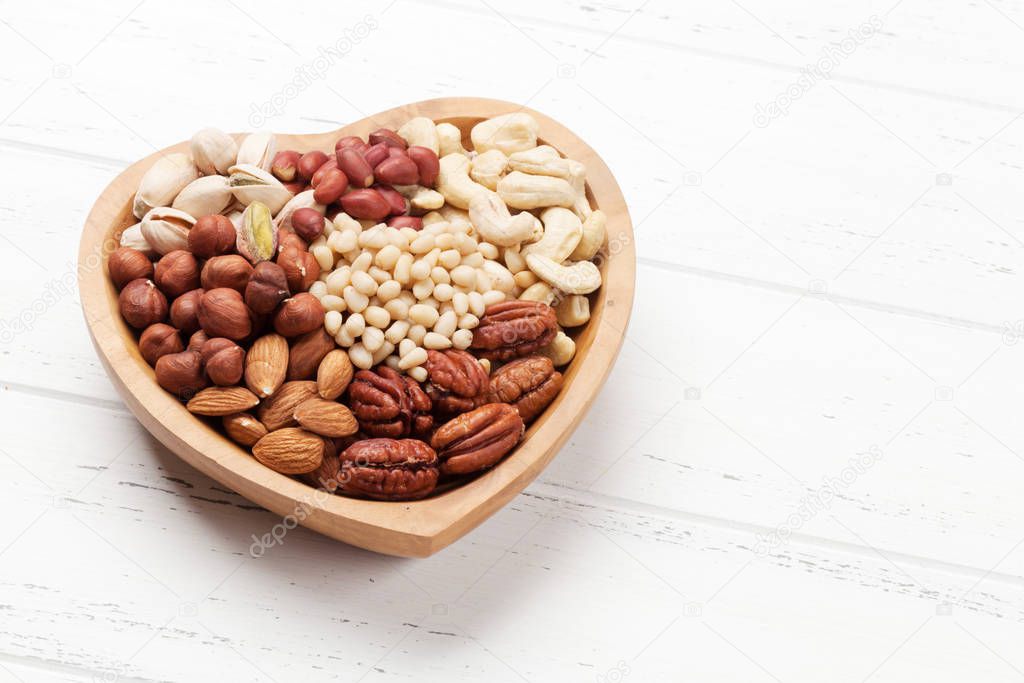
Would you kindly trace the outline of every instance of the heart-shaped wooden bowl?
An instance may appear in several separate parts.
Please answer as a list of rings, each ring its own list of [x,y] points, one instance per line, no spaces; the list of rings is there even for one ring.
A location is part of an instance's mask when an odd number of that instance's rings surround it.
[[[588,194],[592,204],[607,213],[609,238],[600,265],[604,285],[592,297],[592,319],[576,336],[577,354],[565,374],[565,384],[558,398],[530,427],[518,448],[496,467],[464,485],[417,502],[378,502],[325,494],[263,466],[246,451],[187,410],[175,397],[158,387],[153,372],[139,354],[136,337],[119,315],[117,296],[106,267],[107,255],[116,247],[121,231],[135,222],[130,205],[143,173],[164,153],[189,150],[186,141],[140,160],[119,175],[98,198],[85,224],[79,255],[80,293],[85,316],[96,350],[115,386],[134,415],[159,440],[189,464],[261,506],[333,538],[378,552],[409,557],[427,557],[469,532],[521,491],[544,469],[583,418],[608,375],[622,343],[631,312],[635,277],[635,257],[632,227],[623,196],[609,169],[595,152],[567,128],[544,115],[509,102],[476,98],[441,98],[391,109],[325,134],[279,136],[279,149],[330,151],[340,135],[366,136],[379,127],[397,128],[411,117],[424,116],[460,127],[467,145],[471,127],[484,118],[515,111],[529,111],[540,124],[541,140],[587,166]]]

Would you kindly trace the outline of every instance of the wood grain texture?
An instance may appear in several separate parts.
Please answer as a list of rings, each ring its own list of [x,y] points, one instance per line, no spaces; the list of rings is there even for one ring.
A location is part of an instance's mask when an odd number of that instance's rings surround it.
[[[600,265],[604,282],[592,304],[591,320],[577,336],[577,356],[566,372],[563,390],[542,416],[532,423],[519,446],[496,467],[464,485],[420,501],[392,503],[319,495],[314,488],[261,466],[250,454],[193,416],[174,397],[162,390],[136,348],[134,335],[118,314],[117,294],[105,266],[105,258],[116,246],[121,230],[134,222],[130,205],[143,173],[163,154],[187,149],[187,141],[145,158],[118,176],[97,200],[84,226],[79,259],[79,290],[87,324],[100,358],[129,408],[156,437],[193,466],[269,509],[286,516],[305,506],[309,514],[296,515],[302,524],[339,540],[376,551],[401,556],[425,557],[452,543],[487,518],[529,484],[551,460],[584,417],[610,371],[622,343],[632,307],[635,271],[632,228],[625,202],[610,171],[592,149],[563,126],[541,114],[508,102],[465,97],[430,100],[387,110],[329,133],[313,135],[278,135],[282,149],[329,150],[340,136],[357,135],[364,138],[381,126],[396,129],[411,118],[422,116],[459,126],[467,140],[471,127],[483,119],[514,111],[527,111],[540,122],[540,139],[588,168],[588,197],[608,215],[611,245]]]

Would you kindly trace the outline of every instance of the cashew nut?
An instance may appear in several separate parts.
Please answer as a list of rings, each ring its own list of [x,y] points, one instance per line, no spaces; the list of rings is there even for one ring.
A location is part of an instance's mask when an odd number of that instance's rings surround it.
[[[570,163],[569,159],[562,158],[556,149],[547,145],[541,145],[529,150],[516,152],[508,156],[508,166],[510,170],[523,172],[534,175],[544,175],[558,177],[568,180],[571,174]]]
[[[444,156],[449,154],[456,153],[468,156],[468,151],[463,148],[462,141],[462,133],[460,129],[451,123],[441,123],[436,125],[436,130],[439,140],[439,155]]]
[[[510,271],[499,263],[495,261],[485,260],[480,269],[491,278],[491,288],[509,294],[515,287],[515,283],[514,278]]]
[[[473,197],[469,206],[469,220],[486,242],[501,246],[515,246],[532,235],[534,224],[534,217],[526,211],[512,216],[502,199],[495,192],[487,191]]]
[[[507,168],[508,158],[500,149],[492,149],[488,151],[478,155],[473,159],[470,171],[471,178],[491,190],[495,190],[499,181]]]
[[[398,129],[397,133],[411,146],[422,146],[431,149],[436,154],[440,152],[439,137],[436,126],[432,120],[425,117],[414,117],[408,121]]]
[[[454,226],[463,224],[467,226],[473,226],[466,211],[447,204],[445,204],[439,211],[444,220]]]
[[[544,208],[553,206],[572,207],[576,199],[576,194],[569,182],[563,179],[550,176],[530,175],[516,171],[499,180],[497,192],[509,207],[524,209]]]
[[[543,303],[550,305],[554,300],[555,294],[551,287],[546,282],[537,282],[524,290],[518,297],[519,300],[531,301]]]
[[[539,124],[531,115],[521,112],[516,112],[494,117],[478,123],[471,131],[471,141],[477,153],[483,153],[491,149],[499,149],[506,154],[527,150],[536,146],[536,137],[539,130]]]
[[[470,179],[469,172],[471,165],[470,161],[467,157],[460,154],[450,154],[441,158],[439,162],[439,172],[436,185],[436,190],[443,195],[446,202],[460,209],[468,209],[471,200],[478,194],[488,192],[487,188]]]
[[[576,261],[588,261],[594,257],[604,243],[606,235],[606,226],[607,218],[605,213],[599,209],[593,211],[587,219],[582,223],[582,237],[579,243],[569,257]]]
[[[525,257],[528,266],[539,278],[556,289],[567,294],[587,294],[599,288],[601,284],[601,274],[597,267],[590,261],[580,261],[565,265],[559,264],[548,257],[540,254],[530,254]]]
[[[513,247],[503,249],[503,258],[508,269],[514,274],[528,270],[525,260],[518,249]]]
[[[530,150],[514,153],[509,157],[508,168],[514,171],[518,171],[533,175],[550,176],[565,179],[572,188],[575,196],[572,207],[581,220],[586,220],[592,211],[585,193],[586,166],[580,162],[562,157],[553,147],[543,145]]]
[[[558,207],[551,207],[544,210],[540,217],[544,227],[544,233],[540,240],[523,248],[522,253],[524,257],[530,254],[539,254],[547,256],[557,263],[563,262],[575,250],[581,239],[583,232],[581,220],[569,209]]]
[[[513,278],[516,286],[522,290],[524,290],[540,281],[534,273],[528,269],[525,269],[514,274]]]
[[[560,301],[556,307],[556,313],[558,324],[564,327],[576,327],[584,324],[590,320],[590,307],[589,300],[586,296],[574,294],[567,296]]]
[[[541,354],[551,359],[554,367],[561,367],[568,364],[573,358],[575,354],[576,348],[575,341],[560,330],[550,344],[540,350]]]

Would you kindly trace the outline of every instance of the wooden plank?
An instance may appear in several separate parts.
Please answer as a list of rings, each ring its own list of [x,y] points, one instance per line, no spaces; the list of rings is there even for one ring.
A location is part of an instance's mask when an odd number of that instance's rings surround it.
[[[454,671],[503,681],[603,675],[624,663],[646,680],[670,677],[680,664],[680,642],[694,671],[748,678],[760,666],[786,681],[825,663],[797,655],[813,651],[831,659],[842,680],[860,680],[886,659],[883,680],[913,667],[936,667],[959,675],[981,671],[987,680],[1002,680],[1013,672],[985,647],[1020,667],[1014,642],[1024,610],[1018,585],[997,577],[902,560],[894,565],[868,549],[832,547],[797,539],[764,555],[753,554],[753,530],[593,494],[568,493],[558,486],[539,484],[458,544],[425,561],[396,560],[328,541],[299,527],[259,557],[248,556],[252,535],[270,532],[280,519],[253,507],[178,461],[115,412],[83,407],[68,415],[64,426],[79,436],[73,465],[65,448],[40,444],[28,424],[67,412],[62,401],[7,394],[0,400],[17,427],[4,444],[16,458],[29,459],[40,483],[6,458],[0,460],[8,532],[25,525],[12,512],[46,513],[1,553],[2,661],[23,657],[96,672],[143,679],[193,679],[199,671],[264,680],[334,675],[439,680]],[[77,557],[74,566],[54,561],[54,538],[61,539],[61,557]],[[844,619],[820,619],[822,602]],[[967,628],[987,645],[981,646],[952,622]],[[951,603],[951,616],[936,614],[943,602]],[[899,644],[920,626],[910,645]],[[51,488],[72,493],[55,499]],[[140,437],[125,450],[123,438]]]
[[[484,54],[496,42],[521,47],[514,63],[461,59],[458,75],[450,69],[454,54],[443,46],[422,56],[421,70],[409,71],[401,54],[382,49],[389,41],[411,40],[424,22],[465,19],[462,10],[405,2],[398,13],[375,14],[377,25],[321,78],[256,121],[268,129],[324,131],[395,103],[450,93],[456,78],[461,89],[525,102],[564,121],[598,149],[616,173],[638,223],[640,257],[695,272],[721,273],[763,286],[824,289],[838,297],[924,312],[936,318],[999,328],[1018,319],[1015,296],[1005,280],[1024,266],[1024,229],[1007,198],[1020,181],[1018,158],[1024,131],[1010,112],[857,82],[818,82],[764,129],[754,123],[755,104],[770,101],[792,84],[794,74],[766,65],[696,54],[683,57],[670,46],[655,42],[641,50],[613,38],[602,48],[605,58],[591,60],[570,78],[558,78],[556,61],[496,14],[471,15],[481,28],[460,37],[458,54]],[[150,49],[153,31],[191,30],[186,18],[143,6],[73,71],[74,79],[51,79],[0,127],[0,137],[37,149],[62,149],[92,162],[136,159],[210,124],[236,129],[249,127],[250,113],[279,95],[300,66],[308,66],[317,53],[306,45],[330,46],[364,17],[346,14],[340,31],[333,25],[311,30],[301,17],[265,8],[280,36],[311,35],[295,54],[229,5],[210,9],[212,23],[240,23],[267,56],[258,62],[231,51],[158,51],[152,68],[162,73],[166,90],[223,103],[215,120],[204,110],[179,111],[157,99],[139,98],[137,84],[115,76],[120,55]],[[49,65],[21,59],[28,65],[13,73],[10,90],[27,95],[50,71]],[[649,106],[649,82],[667,64],[673,64],[672,106]],[[559,26],[530,28],[539,43],[570,42],[582,58],[595,40],[571,42]],[[223,84],[229,76],[245,97],[223,98]],[[359,93],[358,103],[332,85],[344,69],[346,92]],[[758,33],[765,29],[732,5],[727,13],[747,18]],[[389,89],[374,87],[387,78]]]

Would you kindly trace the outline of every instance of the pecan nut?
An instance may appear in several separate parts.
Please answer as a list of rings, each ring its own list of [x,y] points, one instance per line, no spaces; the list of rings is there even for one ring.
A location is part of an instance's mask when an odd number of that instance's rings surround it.
[[[345,449],[340,456],[339,488],[346,494],[366,497],[382,500],[410,500],[425,497],[435,488],[439,474],[437,453],[423,441],[408,439],[374,438],[357,442]]]
[[[441,473],[447,475],[467,474],[486,469],[496,464],[518,443],[524,432],[524,423],[515,407],[504,403],[490,403],[459,416],[441,426],[433,435],[431,443],[441,461]]]
[[[470,348],[480,357],[492,360],[503,360],[530,355],[551,342],[557,333],[557,321],[555,309],[545,303],[521,300],[499,302],[487,308],[478,326],[474,331]]]
[[[387,366],[382,365],[375,370],[361,370],[355,374],[348,390],[350,409],[356,417],[363,432],[374,437],[398,438],[413,435],[427,434],[433,426],[433,419],[431,415],[432,401],[413,378],[401,374]]]
[[[552,402],[559,392],[563,383],[563,375],[555,370],[552,360],[543,356],[532,356],[511,361],[494,372],[490,380],[490,400],[494,402],[507,403],[515,406],[524,422],[530,422],[536,417]]]
[[[469,411],[485,403],[489,385],[489,379],[487,373],[476,358],[465,351],[452,349],[443,351],[427,350],[426,368],[428,375],[428,382],[426,392],[432,401],[434,410],[440,414],[453,415]]]

